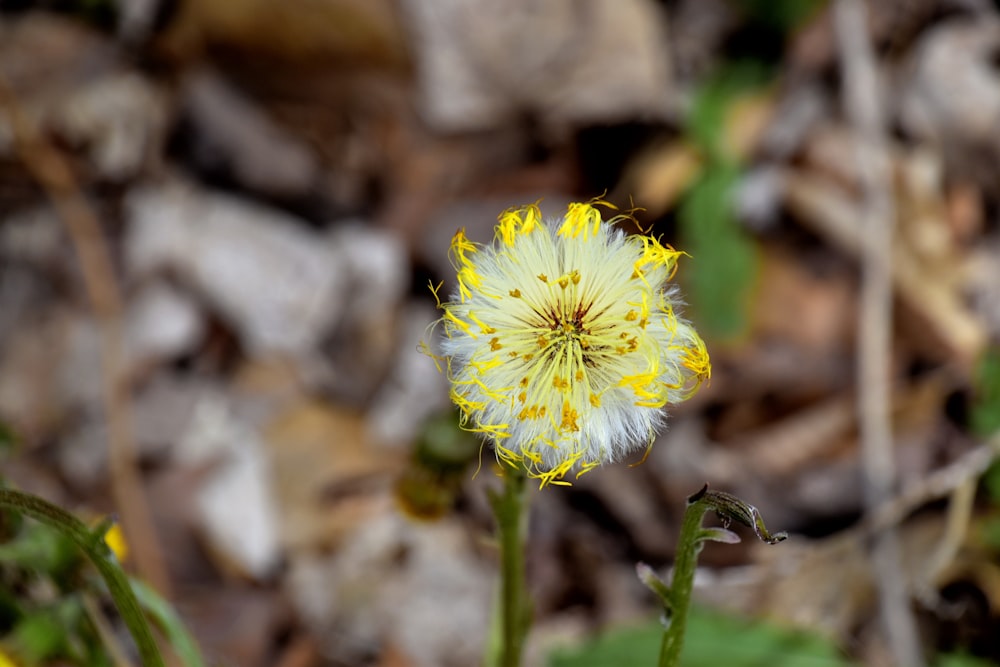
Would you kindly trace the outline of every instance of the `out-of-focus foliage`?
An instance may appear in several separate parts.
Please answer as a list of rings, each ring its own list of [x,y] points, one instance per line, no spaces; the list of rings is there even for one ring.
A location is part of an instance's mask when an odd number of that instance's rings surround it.
[[[936,663],[937,667],[991,667],[994,663],[986,661],[964,654],[948,654],[940,657],[939,661]]]
[[[754,242],[738,223],[734,213],[732,195],[742,173],[737,157],[729,153],[723,144],[719,128],[726,126],[725,117],[741,97],[760,89],[767,81],[766,68],[753,62],[726,67],[699,92],[688,125],[689,134],[705,153],[707,161],[701,177],[689,191],[679,211],[682,247],[695,258],[686,274],[695,317],[710,336],[717,338],[735,338],[745,332],[749,303],[758,270],[758,258]]]
[[[456,413],[448,412],[427,421],[413,451],[411,461],[396,483],[396,497],[400,505],[407,514],[417,518],[426,519],[439,518],[451,509],[471,466],[482,454],[483,444],[472,434],[460,428]]]
[[[5,651],[29,666],[52,660],[59,660],[66,664],[102,666],[111,664],[106,651],[84,605],[84,596],[95,595],[96,589],[88,590],[85,561],[68,538],[47,527],[32,521],[13,520],[6,523],[11,538],[0,544],[0,590],[7,591],[0,599],[0,633]],[[24,595],[21,591],[50,591],[47,595]]]
[[[11,655],[19,665],[61,664],[100,667],[118,662],[125,649],[118,644],[116,625],[115,616],[104,613],[110,608],[109,582],[101,579],[76,543],[66,534],[49,526],[8,511],[0,519],[0,657]],[[186,629],[177,613],[168,603],[145,584],[128,580],[138,599],[138,605],[160,628],[176,654],[189,667],[205,665],[196,642]],[[109,519],[96,527],[95,535],[103,534],[110,523]],[[114,604],[122,610],[120,598]]]
[[[789,32],[800,26],[826,4],[828,0],[739,0],[736,4],[746,12],[750,19],[776,30],[783,32]]]
[[[689,617],[682,661],[687,667],[748,667],[766,664],[775,667],[846,667],[851,664],[842,657],[839,650],[827,641],[817,636],[695,609]],[[658,623],[647,627],[618,631],[598,638],[576,650],[555,652],[550,661],[550,667],[606,667],[610,665],[656,665],[663,629]]]
[[[857,664],[847,660],[838,648],[820,636],[770,625],[764,622],[741,619],[695,608],[689,618],[688,631],[682,660],[685,667],[757,667],[764,664],[773,667],[852,667]],[[551,655],[549,667],[607,667],[611,665],[652,665],[656,663],[662,636],[662,627],[657,623],[645,627],[617,630],[597,638],[573,650],[558,650]],[[935,663],[936,667],[986,667],[993,664],[965,654],[956,653],[940,655]]]
[[[730,197],[739,176],[738,168],[731,165],[721,165],[709,169],[689,193],[680,211],[684,249],[697,260],[690,263],[690,271],[687,277],[696,321],[714,338],[733,338],[743,333],[746,326],[746,314],[758,263],[754,243],[736,223],[732,213]]]
[[[15,435],[8,425],[0,421],[0,457],[6,456],[10,450],[14,447],[16,440]]]
[[[1000,430],[1000,348],[995,348],[988,351],[981,360],[976,373],[976,394],[971,415],[971,427],[973,432],[981,436],[988,436]]]
[[[983,437],[989,437],[1000,431],[1000,349],[993,348],[986,353],[977,368],[974,400],[970,412],[970,425],[972,432]],[[982,482],[994,505],[1000,505],[1000,463],[995,462],[984,475]],[[1000,518],[993,516],[985,519],[981,527],[981,536],[986,543],[995,548],[1000,548]]]

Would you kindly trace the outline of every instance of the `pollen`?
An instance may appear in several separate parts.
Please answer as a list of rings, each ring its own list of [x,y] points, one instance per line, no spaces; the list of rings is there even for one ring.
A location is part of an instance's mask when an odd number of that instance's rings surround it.
[[[573,409],[569,401],[566,401],[563,406],[562,411],[562,420],[560,425],[560,429],[566,431],[578,431],[579,429],[577,422],[579,415],[577,411]]]
[[[566,478],[645,450],[665,424],[664,407],[688,399],[710,375],[710,361],[703,341],[681,314],[678,290],[672,281],[681,253],[651,236],[628,235],[616,225],[627,216],[603,220],[599,207],[612,208],[608,203],[597,201],[571,204],[561,218],[544,221],[536,204],[502,212],[491,244],[474,244],[461,229],[452,240],[450,253],[455,270],[455,287],[447,302],[441,302],[443,335],[435,359],[451,383],[450,397],[460,411],[462,425],[492,443],[500,464],[519,466],[542,484],[567,484]]]

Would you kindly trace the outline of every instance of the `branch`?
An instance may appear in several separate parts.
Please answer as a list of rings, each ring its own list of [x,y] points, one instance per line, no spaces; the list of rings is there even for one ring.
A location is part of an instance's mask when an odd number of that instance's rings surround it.
[[[892,241],[896,213],[892,193],[891,168],[885,136],[883,111],[865,6],[860,0],[837,0],[834,9],[835,30],[840,52],[845,110],[855,130],[856,161],[864,192],[863,238],[857,373],[862,464],[865,474],[866,507],[872,513],[892,496],[896,482],[890,416],[890,369],[892,318]],[[897,532],[891,527],[875,536],[872,555],[880,597],[882,619],[896,664],[918,667],[924,664],[902,574]]]
[[[122,303],[109,252],[98,218],[80,187],[66,158],[23,113],[14,93],[4,78],[0,75],[0,111],[6,112],[17,151],[26,169],[45,191],[54,206],[72,241],[94,315],[100,326],[102,349],[102,369],[101,378],[104,408],[108,424],[111,490],[124,531],[129,541],[139,574],[165,596],[169,596],[169,581],[136,464],[132,430],[131,405],[128,394],[123,354]]]

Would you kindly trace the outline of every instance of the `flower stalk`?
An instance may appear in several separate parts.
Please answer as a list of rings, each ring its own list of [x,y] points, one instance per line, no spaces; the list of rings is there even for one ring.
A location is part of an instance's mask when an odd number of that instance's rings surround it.
[[[604,219],[599,208],[616,210],[612,204],[599,199],[569,204],[561,218],[544,220],[537,204],[510,209],[499,215],[492,243],[475,243],[460,228],[452,239],[450,251],[456,282],[449,299],[441,301],[440,285],[430,287],[444,315],[437,322],[444,334],[436,350],[423,346],[450,382],[449,396],[458,409],[461,427],[489,442],[503,471],[504,491],[490,495],[500,541],[501,573],[498,619],[487,654],[489,667],[518,667],[530,619],[530,602],[525,590],[524,548],[526,527],[525,488],[528,477],[543,486],[560,485],[603,464],[622,460],[645,448],[647,454],[666,420],[665,407],[687,400],[712,374],[704,341],[680,312],[681,299],[673,279],[681,253],[650,234],[629,235],[618,224],[633,221],[627,213]],[[693,544],[707,536],[696,531]]]
[[[665,627],[661,645],[658,667],[678,667],[685,634],[686,626],[698,556],[706,541],[717,541],[727,543],[737,543],[741,539],[727,527],[734,520],[753,529],[758,538],[769,544],[775,544],[788,538],[785,532],[773,534],[768,531],[758,510],[753,506],[728,493],[711,491],[706,484],[701,490],[689,497],[682,523],[671,583],[667,585],[658,578],[650,567],[640,563],[637,570],[640,580],[658,596],[663,604]],[[712,510],[723,520],[723,527],[703,527],[704,514]]]
[[[496,519],[500,550],[500,581],[499,642],[494,642],[498,653],[487,663],[501,667],[519,667],[524,643],[531,621],[532,610],[526,586],[525,565],[525,548],[527,525],[526,475],[520,470],[508,466],[503,469],[504,486],[501,492],[490,493],[490,501]]]

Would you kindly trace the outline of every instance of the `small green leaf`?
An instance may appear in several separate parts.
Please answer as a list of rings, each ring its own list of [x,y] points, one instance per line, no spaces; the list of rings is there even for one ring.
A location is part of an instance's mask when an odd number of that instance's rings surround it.
[[[67,645],[67,635],[65,629],[52,614],[44,611],[39,611],[23,617],[11,632],[8,640],[15,653],[20,656],[29,664],[41,662],[49,658],[63,654]]]
[[[702,529],[698,540],[705,541],[711,541],[729,544],[737,544],[741,542],[739,535],[734,532],[722,527],[711,527]]]
[[[658,576],[653,568],[645,563],[639,562],[636,566],[637,575],[641,582],[655,594],[660,600],[667,618],[673,613],[673,603],[669,586]]]

